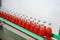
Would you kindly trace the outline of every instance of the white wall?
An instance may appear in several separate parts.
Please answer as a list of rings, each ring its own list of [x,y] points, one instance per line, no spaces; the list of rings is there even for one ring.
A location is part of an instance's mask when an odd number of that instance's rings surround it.
[[[60,0],[1,0],[3,1],[2,4],[2,8],[5,8],[16,12],[20,12],[20,13],[30,16],[28,17],[32,16],[34,18],[40,19],[42,24],[43,20],[44,21],[48,22],[47,23],[48,26],[48,23],[52,23],[52,26],[51,26],[53,30],[53,33],[58,34],[58,30],[60,27]]]

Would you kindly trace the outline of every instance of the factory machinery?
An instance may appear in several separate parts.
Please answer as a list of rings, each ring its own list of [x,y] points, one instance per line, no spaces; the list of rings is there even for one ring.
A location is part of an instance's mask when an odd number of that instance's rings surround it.
[[[24,37],[26,40],[54,40],[52,38],[55,38],[55,39],[60,40],[60,36],[53,33],[52,33],[52,28],[49,27],[47,27],[44,25],[42,28],[41,25],[31,21],[30,20],[27,20],[21,17],[16,17],[15,15],[12,15],[3,11],[0,11],[0,21],[3,21],[3,24],[6,25],[4,28],[5,28],[11,31],[11,32],[16,33],[17,35]],[[6,27],[6,26],[8,26]],[[21,33],[21,32],[23,32]],[[22,34],[22,33],[24,33]],[[21,35],[20,35],[21,34]],[[25,36],[26,35],[26,36]]]

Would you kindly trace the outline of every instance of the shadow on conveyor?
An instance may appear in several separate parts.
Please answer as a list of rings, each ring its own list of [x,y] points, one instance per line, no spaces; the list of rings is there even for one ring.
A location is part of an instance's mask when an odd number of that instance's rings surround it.
[[[2,40],[3,28],[3,27],[0,23],[0,40]]]
[[[27,40],[24,38],[19,36],[14,33],[11,32],[4,28],[3,27],[3,23],[2,25],[0,21],[0,40]]]

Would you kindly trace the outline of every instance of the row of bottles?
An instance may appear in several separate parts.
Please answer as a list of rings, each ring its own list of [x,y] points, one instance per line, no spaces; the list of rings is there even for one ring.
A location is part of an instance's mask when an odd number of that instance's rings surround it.
[[[52,40],[52,29],[50,27],[46,27],[46,26],[41,27],[41,25],[36,23],[29,20],[27,20],[21,17],[19,18],[10,14],[6,13],[7,12],[0,11],[0,17],[5,18],[3,19],[9,20],[9,21],[14,23],[30,31],[34,33],[47,39],[48,40]]]

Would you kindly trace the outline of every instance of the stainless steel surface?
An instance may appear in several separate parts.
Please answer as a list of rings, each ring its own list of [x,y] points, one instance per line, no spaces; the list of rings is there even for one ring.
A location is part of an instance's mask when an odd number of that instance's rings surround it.
[[[26,39],[19,36],[14,33],[11,32],[4,28],[2,29],[4,30],[0,30],[0,38],[3,40],[26,40]]]

